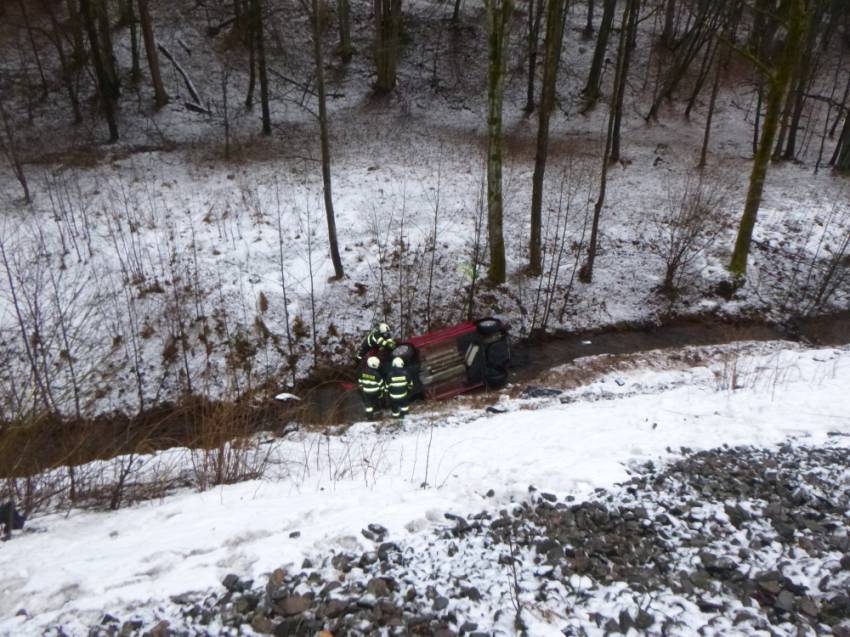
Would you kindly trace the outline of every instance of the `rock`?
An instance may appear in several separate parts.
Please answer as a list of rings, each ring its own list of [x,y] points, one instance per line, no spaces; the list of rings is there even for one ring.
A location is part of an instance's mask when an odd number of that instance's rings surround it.
[[[319,616],[333,619],[341,616],[351,611],[348,603],[337,599],[330,600],[320,607],[318,612]]]
[[[386,528],[379,524],[374,523],[370,523],[367,527],[368,530],[378,536],[385,536],[388,532]]]
[[[473,586],[469,587],[463,587],[461,590],[461,596],[469,599],[474,602],[479,602],[482,598],[480,591],[476,587]]]
[[[815,618],[819,615],[819,610],[817,602],[809,596],[805,596],[799,601],[798,606],[799,611],[810,617]]]
[[[301,569],[311,569],[314,567],[313,563],[309,558],[305,558],[302,563]]]
[[[287,618],[275,626],[273,633],[276,637],[312,637],[314,631],[310,627],[309,623],[302,618]]]
[[[783,577],[776,571],[763,574],[758,577],[756,581],[759,588],[772,595],[778,595],[783,588]]]
[[[116,624],[120,622],[120,620],[113,616],[108,613],[105,613],[101,621],[101,625]],[[26,611],[24,611],[23,615],[26,616]],[[20,610],[17,614],[21,614]]]
[[[370,580],[367,585],[366,590],[377,598],[389,596],[390,592],[390,587],[388,581],[384,578],[377,577]]]
[[[383,542],[379,547],[377,552],[378,556],[381,561],[387,561],[387,560],[391,554],[401,554],[401,549],[397,544],[393,542]]]
[[[151,630],[145,633],[145,637],[170,637],[172,633],[169,628],[170,624],[167,620],[162,620],[155,625]]]
[[[282,598],[274,603],[273,607],[276,612],[284,616],[288,617],[302,614],[311,607],[313,601],[311,596],[305,595],[299,595],[297,594]]]
[[[254,631],[261,634],[272,634],[275,627],[273,622],[263,614],[257,613],[253,617],[250,623],[251,626]]]
[[[786,612],[792,612],[795,607],[795,597],[789,590],[782,590],[777,597],[774,606]]]
[[[438,596],[433,603],[433,609],[438,612],[446,609],[449,605],[449,601],[446,597]]]
[[[296,539],[300,537],[301,536],[301,532],[299,531],[294,531],[289,533],[289,538],[292,539]]]
[[[850,570],[850,554],[846,554],[841,558],[840,563],[841,568],[845,570]]]
[[[124,622],[119,633],[120,637],[129,637],[142,628],[143,623],[139,620],[129,620]]]
[[[645,631],[651,627],[655,623],[655,618],[650,614],[644,610],[640,610],[637,615],[634,621],[635,627],[641,631]]]
[[[495,496],[495,492],[491,487],[486,493],[486,497],[491,498]]]
[[[348,556],[343,554],[338,554],[333,557],[331,561],[332,566],[337,570],[343,573],[347,573],[350,572],[352,559]]]
[[[234,574],[227,574],[222,581],[222,585],[223,585],[225,589],[231,592],[241,592],[242,588],[239,577]]]
[[[460,626],[459,630],[460,634],[471,633],[477,630],[478,624],[470,621],[466,621]]]
[[[507,413],[507,408],[499,405],[492,405],[485,408],[485,412],[489,413],[500,414]]]
[[[538,398],[546,398],[558,396],[564,392],[558,389],[535,386],[528,386],[521,392],[519,397],[523,399]]]

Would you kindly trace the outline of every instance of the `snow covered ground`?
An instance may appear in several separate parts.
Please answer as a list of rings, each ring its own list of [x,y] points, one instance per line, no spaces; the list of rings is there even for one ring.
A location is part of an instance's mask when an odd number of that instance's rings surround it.
[[[782,342],[702,349],[705,365],[671,370],[669,365],[603,376],[586,387],[542,398],[507,398],[507,392],[489,413],[460,402],[456,411],[445,416],[420,410],[399,428],[389,422],[356,424],[338,436],[304,431],[270,443],[273,461],[267,479],[214,488],[201,493],[186,490],[115,512],[69,511],[38,517],[0,549],[0,635],[39,636],[50,626],[62,626],[67,636],[86,635],[89,627],[99,624],[104,613],[139,618],[148,627],[162,618],[179,625],[179,606],[170,597],[216,590],[227,573],[261,582],[276,569],[297,570],[305,558],[319,560],[334,553],[366,551],[371,545],[360,533],[370,522],[382,525],[391,539],[428,561],[428,542],[436,530],[452,527],[444,512],[467,516],[480,511],[493,512],[530,499],[529,488],[582,501],[602,489],[615,490],[649,462],[658,465],[675,460],[688,450],[711,449],[722,445],[773,448],[783,443],[828,448],[850,448],[850,349],[803,349]],[[542,614],[533,618],[531,635],[558,634],[559,616]],[[492,569],[484,568],[484,577],[505,583],[505,569],[493,559]],[[481,628],[511,635],[511,621],[494,623]],[[162,452],[176,464],[188,463],[188,451]],[[679,351],[658,351],[658,360],[683,360]],[[439,572],[438,561],[428,568],[423,561],[422,572]],[[410,557],[410,570],[418,573],[416,557]],[[594,624],[585,622],[584,628],[595,635]],[[793,564],[793,554],[782,558]]]

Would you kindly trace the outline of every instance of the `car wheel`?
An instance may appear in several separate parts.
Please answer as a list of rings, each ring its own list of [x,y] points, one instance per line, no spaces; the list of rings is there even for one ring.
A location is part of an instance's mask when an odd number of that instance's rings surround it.
[[[507,384],[508,376],[508,371],[504,368],[488,367],[485,372],[485,380],[486,386],[490,389],[499,389],[503,387]]]
[[[394,358],[399,357],[403,359],[406,366],[416,360],[417,356],[416,348],[414,346],[407,343],[403,343],[396,346],[392,351],[392,357]]]
[[[486,335],[494,334],[500,332],[502,329],[502,323],[499,319],[493,318],[484,318],[476,321],[476,327],[479,334]]]

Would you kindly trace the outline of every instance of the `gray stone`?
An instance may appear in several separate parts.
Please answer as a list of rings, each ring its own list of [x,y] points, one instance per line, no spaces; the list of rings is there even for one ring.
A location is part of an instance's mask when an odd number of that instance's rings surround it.
[[[459,630],[461,634],[472,633],[477,630],[478,624],[470,621],[466,621],[460,626]]]
[[[319,615],[323,617],[331,618],[331,619],[339,617],[351,611],[348,603],[341,600],[334,599],[330,600],[320,607],[319,611]]]
[[[775,603],[775,607],[787,612],[793,611],[795,607],[795,597],[789,590],[782,590],[777,597]]]
[[[234,592],[238,592],[242,590],[241,584],[238,576],[234,574],[227,574],[222,581],[222,585],[229,591]]]
[[[366,590],[377,598],[380,597],[387,597],[390,593],[390,587],[386,579],[378,577],[370,580],[367,585]]]
[[[254,615],[250,623],[251,626],[254,631],[261,634],[271,634],[274,630],[275,627],[273,622],[268,618],[259,613]]]
[[[441,611],[446,609],[449,605],[449,601],[446,597],[438,596],[433,603],[433,607],[435,611]]]
[[[312,597],[305,595],[293,595],[285,597],[274,603],[274,607],[275,611],[284,616],[290,617],[301,614],[308,610],[312,604]]]

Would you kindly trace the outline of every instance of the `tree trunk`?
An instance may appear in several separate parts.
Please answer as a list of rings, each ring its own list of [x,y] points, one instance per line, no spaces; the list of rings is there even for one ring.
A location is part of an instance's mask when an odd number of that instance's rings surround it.
[[[103,64],[109,86],[113,93],[116,100],[120,97],[120,82],[113,45],[108,0],[87,0],[91,5],[95,12],[96,18],[96,24],[100,38]]]
[[[245,102],[245,106],[247,110],[252,110],[253,106],[255,86],[256,84],[256,64],[255,43],[253,19],[247,31],[249,58],[249,72],[248,85]]]
[[[709,102],[702,147],[698,164],[698,168],[702,169],[706,166],[707,154],[710,138],[711,127],[717,99],[722,72],[728,63],[728,53],[722,64],[719,59],[715,66],[715,75]]]
[[[614,93],[614,101],[612,105],[614,116],[611,145],[610,162],[620,161],[621,129],[624,98],[630,63],[632,47],[630,43],[633,39],[637,30],[637,21],[639,13],[639,0],[627,0],[625,11],[628,16],[628,20],[624,15],[623,24],[626,41],[625,49],[621,51],[622,61],[618,53],[618,70],[616,76],[617,86]]]
[[[598,229],[607,191],[607,174],[610,161],[616,115],[615,104],[619,103],[619,92],[624,84],[622,80],[624,73],[624,64],[628,46],[628,34],[630,22],[630,11],[633,7],[634,0],[627,0],[623,15],[619,41],[614,83],[614,94],[612,98],[612,106],[609,112],[607,132],[600,179],[600,188],[597,200],[595,204],[591,227],[591,234],[588,245],[587,259],[579,271],[579,280],[585,283],[592,282],[593,272],[598,241]]]
[[[535,109],[534,94],[535,73],[537,63],[539,32],[543,9],[543,0],[529,0],[528,27],[528,66],[527,89],[527,99],[524,111],[530,113]]]
[[[593,21],[594,17],[595,1],[593,0],[587,0],[587,10],[586,23],[582,33],[582,36],[586,39],[591,38],[594,32]]]
[[[0,148],[6,155],[15,176],[22,188],[24,195],[24,200],[27,205],[31,202],[31,197],[25,172],[24,172],[11,124],[2,101],[2,96],[0,96],[0,122],[3,126],[3,131],[5,134],[5,144],[0,137]]]
[[[661,44],[668,49],[672,49],[675,41],[675,24],[676,0],[667,0],[665,8],[665,13],[664,26],[661,38]]]
[[[353,50],[351,42],[351,27],[350,4],[349,0],[337,0],[338,23],[340,40],[339,49],[339,53],[343,63],[346,64],[351,61],[353,54]]]
[[[164,88],[161,75],[158,56],[148,4],[148,0],[138,0],[139,12],[145,49],[155,95],[155,105],[156,109],[162,108],[168,101],[168,96]]]
[[[68,22],[72,38],[72,59],[76,65],[82,65],[86,57],[83,30],[84,28],[82,14],[78,0],[66,0],[66,4],[68,16]]]
[[[115,93],[115,89],[110,80],[103,61],[103,52],[93,10],[91,3],[98,0],[80,0],[81,15],[90,41],[91,56],[98,85],[98,92],[102,103],[110,134],[109,143],[115,143],[119,138],[116,117],[116,107],[117,97]]]
[[[375,91],[379,94],[386,94],[392,91],[395,86],[401,16],[401,0],[374,0],[374,8],[376,24],[375,59],[377,76]]]
[[[815,13],[808,26],[809,30],[806,47],[800,66],[799,77],[794,93],[793,108],[788,126],[788,140],[782,158],[786,160],[794,160],[796,153],[797,134],[805,104],[805,96],[817,75],[818,65],[814,55],[817,38],[821,25],[822,12],[824,8],[822,1],[815,1],[814,6]]]
[[[610,34],[614,18],[617,0],[604,0],[603,5],[603,13],[598,34],[587,82],[583,91],[583,93],[589,102],[588,109],[592,106],[600,96],[600,86],[602,70]]]
[[[798,61],[797,57],[806,34],[807,14],[805,0],[789,0],[787,27],[788,31],[779,65],[768,77],[768,87],[767,106],[761,138],[753,164],[746,201],[729,267],[730,273],[740,282],[745,281],[750,244],[761,200],[765,179],[778,125],[784,97]]]
[[[52,37],[60,62],[62,80],[65,86],[72,108],[75,124],[81,124],[82,118],[77,91],[72,78],[72,72],[63,47],[61,29],[51,0],[42,0],[42,6],[49,17],[53,36]]]
[[[503,233],[502,184],[502,105],[507,48],[510,20],[512,13],[512,0],[485,0],[485,6],[488,29],[488,46],[489,50],[488,73],[488,138],[487,161],[488,232],[490,252],[489,279],[493,284],[503,284],[506,278],[505,250]]]
[[[542,201],[544,178],[547,158],[550,116],[554,106],[556,91],[556,83],[560,60],[566,11],[566,0],[547,0],[547,19],[544,46],[544,57],[543,80],[540,106],[538,114],[538,126],[537,145],[532,187],[529,272],[535,275],[542,273],[542,251],[541,247],[542,223]]]
[[[271,125],[268,82],[266,60],[264,47],[263,20],[263,4],[262,0],[251,0],[253,26],[252,31],[256,54],[256,59],[260,89],[260,94],[262,114],[262,134],[266,136],[271,136]]]
[[[837,172],[845,172],[850,171],[850,114],[847,115],[839,140],[830,163]]]
[[[36,44],[32,27],[29,20],[29,15],[26,8],[26,4],[24,0],[18,0],[18,4],[23,18],[28,37],[40,77],[42,86],[42,94],[41,99],[46,98],[49,90],[39,52],[39,48]]]
[[[332,189],[326,105],[324,79],[323,58],[321,44],[321,31],[319,5],[319,0],[312,0],[314,55],[316,70],[316,84],[318,96],[318,103],[319,117],[323,190],[325,208],[331,257],[335,274],[335,279],[341,279],[344,275],[338,245],[335,218],[332,195]]]
[[[131,50],[131,81],[135,83],[141,79],[140,56],[138,30],[138,26],[134,8],[134,0],[125,0],[125,16],[130,30]]]

